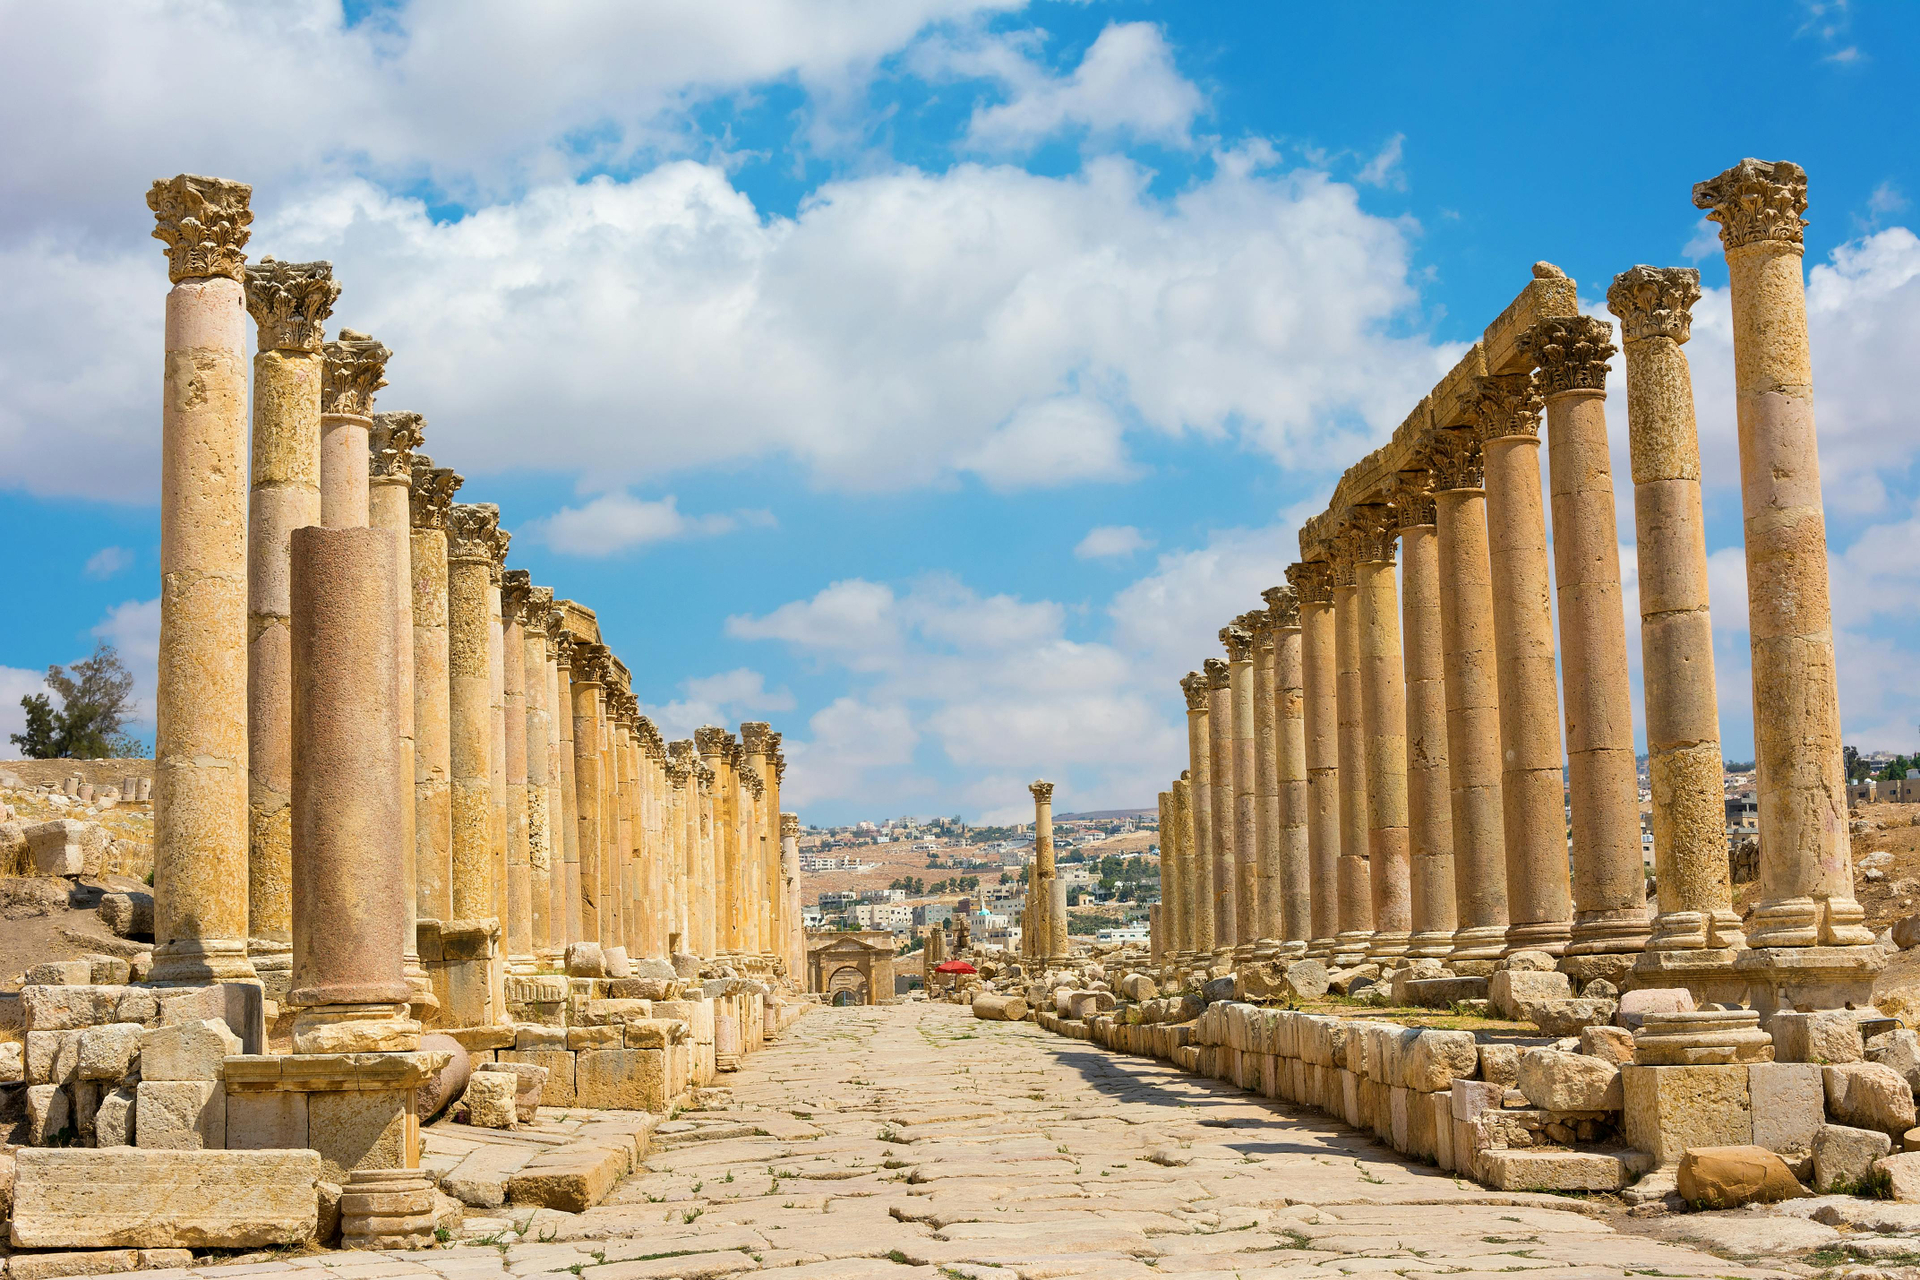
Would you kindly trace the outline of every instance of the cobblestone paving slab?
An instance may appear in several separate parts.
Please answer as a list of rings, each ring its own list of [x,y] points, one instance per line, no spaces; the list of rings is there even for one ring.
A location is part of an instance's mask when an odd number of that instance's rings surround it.
[[[1805,1265],[1730,1261],[1692,1243],[1616,1228],[1617,1208],[1559,1196],[1497,1193],[1418,1165],[1333,1122],[1155,1062],[1052,1036],[1029,1024],[979,1022],[955,1005],[820,1009],[729,1078],[728,1107],[682,1115],[660,1125],[645,1165],[581,1215],[505,1210],[491,1242],[408,1254],[321,1254],[262,1265],[197,1267],[176,1280],[323,1270],[327,1280],[391,1280],[430,1275],[455,1280],[663,1280],[748,1275],[775,1280],[1032,1280],[1048,1277],[1145,1277],[1526,1276],[1563,1280],[1630,1275],[1754,1278],[1810,1274]]]

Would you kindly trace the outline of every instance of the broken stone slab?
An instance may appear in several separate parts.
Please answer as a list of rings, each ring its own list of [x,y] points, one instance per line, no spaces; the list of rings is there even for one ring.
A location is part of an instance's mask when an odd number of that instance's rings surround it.
[[[25,972],[23,985],[50,986],[83,986],[92,985],[92,964],[85,960],[70,960],[38,963],[32,966]]]
[[[1425,1030],[1402,1051],[1401,1080],[1405,1087],[1431,1093],[1448,1090],[1455,1079],[1471,1079],[1478,1067],[1480,1049],[1470,1031]]]
[[[1915,1126],[1916,1114],[1912,1089],[1896,1071],[1884,1065],[1864,1062],[1848,1062],[1822,1068],[1828,1114],[1842,1123],[1857,1127],[1877,1129],[1896,1139]]]
[[[1850,1010],[1832,1010],[1804,1013],[1783,1010],[1774,1014],[1767,1025],[1775,1046],[1775,1060],[1786,1062],[1811,1062],[1825,1065],[1864,1061],[1865,1053],[1857,1016]]]
[[[477,1070],[470,1077],[462,1101],[470,1125],[477,1128],[505,1130],[516,1129],[519,1123],[514,1100],[518,1082],[512,1074]]]
[[[1690,992],[1684,988],[1646,988],[1624,992],[1619,998],[1616,1022],[1625,1029],[1637,1032],[1647,1014],[1662,1013],[1691,1012],[1697,1007]]]
[[[1463,1001],[1488,999],[1489,979],[1485,977],[1454,975],[1412,980],[1405,983],[1405,1002],[1418,1007],[1446,1008]]]
[[[103,1249],[22,1254],[10,1258],[7,1273],[9,1280],[52,1280],[56,1277],[68,1277],[117,1274],[126,1272],[192,1267],[193,1257],[191,1249]]]
[[[1812,1063],[1752,1063],[1747,1069],[1752,1114],[1753,1142],[1791,1159],[1810,1158],[1814,1137],[1826,1121],[1824,1069]]]
[[[1492,1189],[1510,1191],[1618,1191],[1628,1183],[1634,1172],[1628,1162],[1613,1154],[1552,1149],[1494,1149],[1481,1152],[1479,1160],[1484,1182]]]
[[[1875,1161],[1891,1153],[1891,1139],[1883,1132],[1827,1123],[1816,1134],[1812,1143],[1816,1190],[1830,1191],[1837,1187],[1851,1187],[1867,1176]]]
[[[1617,1012],[1616,1002],[1606,999],[1581,997],[1577,998],[1535,1000],[1525,999],[1518,1001],[1516,1017],[1536,1024],[1544,1035],[1559,1037],[1573,1037],[1589,1026],[1609,1024]]]
[[[1616,1066],[1622,1066],[1634,1062],[1634,1035],[1619,1026],[1591,1026],[1583,1029],[1580,1034],[1580,1053],[1599,1058]]]
[[[155,992],[131,986],[24,985],[20,993],[20,1006],[25,1032],[77,1030],[113,1022],[132,1022],[150,1026],[159,1024],[160,1004]]]
[[[99,824],[72,819],[56,819],[26,828],[24,832],[34,870],[40,875],[64,877],[99,874],[108,836]]]
[[[1549,970],[1510,968],[1494,973],[1488,984],[1488,997],[1502,1016],[1511,1019],[1519,1017],[1521,1003],[1568,999],[1572,997],[1571,985],[1567,975]]]
[[[580,941],[568,944],[565,955],[565,966],[569,977],[602,978],[607,976],[606,959],[603,949],[597,942]]]
[[[1920,1152],[1901,1152],[1882,1157],[1873,1162],[1872,1168],[1874,1172],[1884,1174],[1887,1178],[1893,1200],[1911,1204],[1920,1202]]]
[[[477,1071],[510,1074],[515,1080],[514,1106],[516,1117],[521,1124],[531,1123],[536,1117],[541,1104],[543,1089],[549,1077],[549,1068],[537,1064],[511,1061],[478,1064]]]
[[[1519,1057],[1518,1086],[1531,1105],[1551,1112],[1619,1110],[1623,1104],[1620,1068],[1594,1057],[1545,1049],[1530,1049]]]
[[[1865,1042],[1865,1056],[1867,1061],[1890,1067],[1908,1081],[1910,1088],[1920,1083],[1920,1035],[1910,1030],[1899,1029],[1880,1033]]]
[[[308,1150],[240,1151],[160,1151],[135,1148],[69,1149],[19,1151],[11,1239],[15,1248],[133,1247],[138,1248],[253,1248],[304,1243],[317,1226],[320,1156]]]
[[[1772,1203],[1809,1195],[1778,1154],[1750,1144],[1737,1146],[1699,1147],[1688,1150],[1680,1160],[1677,1173],[1677,1192],[1691,1205],[1703,1204],[1712,1209],[1731,1209],[1750,1203]]]
[[[98,916],[111,933],[122,938],[151,938],[154,931],[154,900],[150,893],[134,891],[104,894],[97,908]]]
[[[148,1033],[146,1028],[136,1023],[111,1023],[85,1030],[79,1034],[77,1074],[79,1079],[116,1081],[126,1076],[132,1065],[140,1057],[143,1040]]]
[[[146,1031],[140,1054],[142,1081],[211,1081],[221,1078],[224,1059],[242,1053],[242,1041],[222,1019],[197,1019]]]

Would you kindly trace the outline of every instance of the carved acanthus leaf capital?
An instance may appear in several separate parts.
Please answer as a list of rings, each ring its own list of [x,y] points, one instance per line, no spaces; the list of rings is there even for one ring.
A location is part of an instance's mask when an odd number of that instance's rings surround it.
[[[1041,803],[1051,803],[1055,784],[1042,780],[1035,780],[1028,788],[1036,804]]]
[[[554,635],[557,616],[552,608],[553,588],[534,584],[528,590],[528,602],[522,614],[523,624],[530,634],[537,634],[550,642]]]
[[[1267,609],[1261,608],[1241,614],[1234,621],[1234,625],[1247,632],[1252,639],[1253,649],[1256,655],[1275,653],[1276,644],[1276,622]]]
[[[502,581],[502,619],[509,625],[524,622],[532,585],[530,571],[523,569],[504,570]]]
[[[410,492],[411,524],[414,529],[447,531],[449,516],[455,494],[464,482],[463,477],[449,468],[436,468],[430,456],[415,454],[412,460],[413,473]]]
[[[685,787],[691,779],[692,772],[686,761],[678,757],[669,756],[665,764],[665,774],[670,786],[677,788]]]
[[[1475,380],[1474,402],[1471,410],[1480,443],[1508,437],[1538,438],[1541,400],[1533,374],[1529,373],[1488,375]]]
[[[1404,529],[1435,525],[1436,520],[1436,506],[1434,496],[1434,476],[1429,470],[1398,472],[1390,494],[1398,528]]]
[[[384,368],[392,353],[383,344],[363,333],[342,328],[337,339],[322,346],[325,358],[322,392],[322,413],[332,415],[370,417],[373,411],[374,393],[386,386]]]
[[[491,503],[454,503],[449,506],[446,520],[449,559],[491,563],[498,534],[499,507]]]
[[[1385,502],[1353,507],[1348,535],[1349,552],[1355,565],[1362,563],[1393,563],[1395,559],[1395,544],[1400,526],[1395,508]]]
[[[332,262],[286,263],[270,257],[244,267],[246,307],[256,324],[259,351],[316,352],[322,348],[324,326],[342,289],[332,277]]]
[[[175,283],[194,278],[225,277],[244,283],[245,248],[253,215],[250,207],[251,185],[200,175],[183,174],[167,180],[155,180],[146,199],[157,220],[152,236],[167,245],[170,281]]]
[[[411,481],[415,452],[424,442],[425,417],[417,412],[400,411],[376,413],[369,433],[370,475],[375,480]]]
[[[797,839],[800,834],[800,821],[796,813],[780,813],[779,818],[779,831],[782,839],[793,838]]]
[[[696,755],[696,745],[692,739],[679,739],[668,742],[667,747],[670,760],[678,760],[690,763]]]
[[[1749,158],[1713,178],[1693,185],[1692,200],[1696,207],[1707,211],[1706,218],[1720,224],[1720,236],[1725,250],[1735,250],[1760,241],[1771,240],[1803,244],[1808,183],[1804,169],[1789,161],[1768,162]]]
[[[742,722],[740,726],[740,735],[744,742],[747,753],[763,755],[767,752],[771,730],[770,724],[763,722]]]
[[[1434,432],[1429,446],[1428,455],[1434,491],[1473,490],[1484,488],[1484,455],[1478,431],[1461,429],[1447,429]]]
[[[1252,656],[1253,636],[1244,628],[1236,623],[1219,629],[1218,638],[1228,653],[1230,661],[1236,662],[1250,661]]]
[[[704,757],[724,755],[730,736],[724,728],[712,726],[701,726],[695,730],[694,741],[700,755]]]
[[[1224,659],[1209,657],[1203,663],[1203,673],[1209,691],[1224,690],[1230,688],[1230,664]]]
[[[558,671],[567,673],[570,682],[574,653],[577,646],[577,639],[558,625],[558,613],[549,616],[550,626],[551,650]],[[564,704],[565,683],[562,687]],[[568,714],[563,709],[562,714]]]
[[[1332,599],[1332,573],[1330,564],[1323,561],[1295,562],[1287,568],[1286,575],[1299,604],[1330,604]]]
[[[1691,306],[1702,296],[1698,270],[1691,268],[1660,268],[1644,265],[1637,265],[1615,277],[1607,293],[1608,308],[1621,322],[1624,340],[1632,341],[1663,337],[1683,345],[1690,337]]]
[[[1179,681],[1188,711],[1202,711],[1208,708],[1208,688],[1205,676],[1198,672],[1190,671]]]
[[[1292,585],[1276,585],[1261,592],[1272,626],[1276,629],[1298,628],[1300,624],[1298,588]],[[1291,579],[1292,569],[1303,566],[1292,566],[1288,572]]]
[[[1538,369],[1538,389],[1544,398],[1575,391],[1604,391],[1609,359],[1617,350],[1612,341],[1612,324],[1593,316],[1582,315],[1569,317],[1553,317],[1538,321],[1522,336],[1521,351]]]

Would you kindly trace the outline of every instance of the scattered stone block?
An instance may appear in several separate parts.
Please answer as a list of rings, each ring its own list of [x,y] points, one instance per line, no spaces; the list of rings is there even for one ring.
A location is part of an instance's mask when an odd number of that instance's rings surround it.
[[[319,1157],[311,1151],[160,1151],[136,1148],[70,1149],[19,1152],[11,1242],[18,1248],[128,1247],[141,1248],[247,1248],[304,1243],[316,1228]]]
[[[1857,1017],[1852,1011],[1844,1010],[1803,1013],[1783,1010],[1774,1014],[1768,1025],[1775,1047],[1775,1060],[1786,1062],[1810,1062],[1825,1065],[1864,1061],[1865,1053]]]
[[[1816,1190],[1829,1192],[1836,1186],[1850,1186],[1866,1176],[1875,1161],[1891,1153],[1891,1141],[1884,1132],[1827,1124],[1816,1133],[1813,1144],[1813,1155]]]
[[[95,1146],[102,1148],[134,1146],[136,1136],[136,1089],[131,1086],[122,1086],[102,1094],[95,1116]]]
[[[1680,1160],[1677,1173],[1679,1195],[1691,1205],[1703,1204],[1714,1209],[1733,1209],[1749,1203],[1771,1203],[1809,1195],[1778,1154],[1752,1144],[1689,1149]]]
[[[1878,1034],[1865,1042],[1865,1057],[1867,1061],[1890,1067],[1907,1080],[1910,1088],[1920,1084],[1920,1035],[1911,1030],[1899,1029]]]
[[[225,1145],[225,1090],[216,1080],[142,1080],[137,1087],[136,1100],[138,1119],[135,1144],[139,1149],[186,1151],[223,1149]]]
[[[76,1030],[112,1022],[135,1022],[150,1026],[159,1023],[159,1000],[154,992],[139,988],[120,986],[61,986],[27,985],[20,992],[20,1005],[24,1029],[30,1033],[37,1031]]]
[[[152,938],[154,930],[154,902],[151,893],[134,891],[103,894],[96,911],[104,926],[116,936],[124,938]]]
[[[78,1067],[78,1042],[82,1032],[76,1031],[30,1031],[26,1034],[24,1053],[24,1077],[27,1085],[66,1084],[74,1078]]]
[[[89,1249],[87,1250],[21,1254],[10,1259],[7,1274],[11,1280],[52,1280],[57,1277],[72,1277],[117,1274],[142,1269],[141,1249]],[[191,1252],[187,1251],[187,1264],[191,1265]],[[173,1251],[151,1251],[164,1253]]]
[[[1690,992],[1684,988],[1649,988],[1627,991],[1620,996],[1616,1019],[1621,1026],[1631,1031],[1637,1029],[1647,1013],[1691,1012],[1697,1007]]]
[[[1463,1002],[1475,1000],[1486,1001],[1489,991],[1489,979],[1481,976],[1454,975],[1412,980],[1405,984],[1405,1002],[1418,1007],[1437,1008],[1448,1008]]]
[[[514,1100],[518,1082],[512,1074],[475,1070],[462,1097],[469,1123],[477,1128],[500,1129],[516,1129],[519,1123]]]
[[[1471,1079],[1478,1070],[1480,1054],[1472,1032],[1462,1031],[1427,1030],[1420,1033],[1406,1049],[1402,1066],[1402,1077],[1407,1087],[1427,1093],[1437,1093],[1451,1088],[1455,1079]]]
[[[1575,1037],[1586,1027],[1611,1023],[1617,1011],[1617,1005],[1609,999],[1575,998],[1518,1001],[1516,1017],[1535,1023],[1544,1035],[1559,1037]]]
[[[112,1023],[79,1032],[77,1074],[81,1080],[118,1080],[126,1076],[140,1053],[147,1029],[136,1023]]]
[[[1896,1139],[1915,1126],[1916,1116],[1912,1089],[1896,1071],[1884,1065],[1862,1062],[1848,1062],[1823,1068],[1828,1115],[1839,1122],[1857,1127],[1877,1129]]]
[[[515,1082],[514,1107],[517,1119],[522,1124],[531,1123],[536,1117],[543,1098],[544,1087],[548,1077],[548,1068],[535,1064],[506,1061],[480,1064],[475,1071],[509,1075]]]
[[[1533,1106],[1552,1112],[1619,1110],[1623,1104],[1620,1068],[1596,1058],[1546,1049],[1531,1049],[1519,1056],[1518,1087]]]
[[[625,979],[631,976],[631,964],[626,948],[622,946],[602,947],[605,966],[605,976],[610,979]]]
[[[1479,1046],[1479,1079],[1503,1086],[1514,1086],[1518,1079],[1519,1048],[1513,1045],[1503,1044],[1484,1044]]]
[[[211,1081],[221,1078],[223,1059],[242,1053],[242,1042],[222,1019],[199,1019],[147,1031],[140,1055],[142,1081]]]
[[[1589,1026],[1580,1031],[1580,1050],[1582,1054],[1599,1058],[1616,1066],[1623,1066],[1634,1062],[1634,1038],[1631,1032],[1616,1026]]]
[[[97,824],[73,819],[57,819],[26,828],[24,833],[35,872],[40,875],[64,877],[99,874],[107,837],[104,829]]]
[[[31,966],[26,972],[23,985],[68,986],[86,986],[92,984],[92,964],[83,959],[66,961],[44,962]]]
[[[1518,1191],[1616,1191],[1627,1185],[1631,1171],[1620,1158],[1609,1154],[1548,1149],[1489,1149],[1480,1154],[1479,1163],[1482,1180],[1495,1190]]]
[[[672,1102],[667,1092],[668,1078],[663,1050],[622,1048],[584,1051],[576,1055],[575,1080],[576,1105],[592,1109],[666,1111]]]
[[[1747,1066],[1734,1064],[1701,1066],[1624,1066],[1620,1068],[1624,1135],[1631,1146],[1650,1155],[1661,1166],[1673,1165],[1691,1148],[1739,1148],[1755,1145]]]
[[[28,1085],[26,1092],[26,1140],[29,1146],[48,1147],[57,1145],[73,1129],[69,1098],[64,1088],[53,1084]]]
[[[1816,1134],[1826,1121],[1824,1069],[1813,1063],[1756,1063],[1748,1066],[1754,1144],[1791,1157],[1810,1154]]]
[[[0,1084],[21,1083],[26,1080],[26,1066],[25,1045],[17,1041],[0,1042]]]
[[[564,1049],[522,1048],[514,1050],[501,1050],[499,1056],[501,1066],[522,1064],[543,1068],[547,1073],[542,1084],[539,1100],[541,1104],[551,1108],[576,1106],[577,1102],[574,1086],[575,1070],[575,1054]]]
[[[1549,967],[1545,970],[1510,967],[1494,974],[1489,982],[1488,997],[1502,1016],[1511,1019],[1519,1016],[1520,1003],[1568,999],[1573,996],[1568,976],[1554,971]],[[1513,960],[1532,953],[1521,952],[1508,959]]]
[[[607,976],[605,954],[598,943],[582,941],[568,944],[565,955],[565,965],[568,976],[580,978],[602,978]]]

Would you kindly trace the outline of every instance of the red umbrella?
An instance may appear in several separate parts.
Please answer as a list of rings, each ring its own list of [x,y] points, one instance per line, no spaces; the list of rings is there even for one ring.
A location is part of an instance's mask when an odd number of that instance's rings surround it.
[[[935,967],[934,971],[938,973],[951,974],[974,974],[978,971],[970,963],[957,959],[943,962]]]

